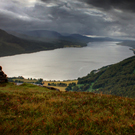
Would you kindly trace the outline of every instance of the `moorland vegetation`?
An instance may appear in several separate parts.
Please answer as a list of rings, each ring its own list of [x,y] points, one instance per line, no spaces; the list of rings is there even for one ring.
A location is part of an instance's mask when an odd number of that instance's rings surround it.
[[[90,93],[92,92],[61,92],[50,90],[46,88],[24,83],[23,85],[17,86],[12,83],[8,83],[4,84],[0,84],[0,133],[4,135],[25,135],[29,134],[34,135],[44,135],[42,134],[50,135],[54,134],[63,135],[80,135],[84,134],[97,135],[129,135],[133,135],[135,132],[135,103],[134,99],[109,95]]]

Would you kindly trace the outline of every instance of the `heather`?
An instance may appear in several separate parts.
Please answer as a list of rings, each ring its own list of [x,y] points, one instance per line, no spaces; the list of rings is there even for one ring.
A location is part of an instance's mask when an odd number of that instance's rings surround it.
[[[89,135],[114,135],[112,134],[119,135],[133,135],[135,132],[135,103],[134,99],[127,98],[109,95],[105,95],[101,93],[100,94],[96,94],[88,92],[60,92],[49,90],[46,88],[41,87],[30,84],[24,84],[20,86],[17,86],[12,83],[7,83],[9,84],[4,84],[0,85],[0,133],[6,135],[16,135],[20,134],[27,135],[31,134],[32,135],[56,135],[54,134],[63,135],[80,135],[84,134]]]

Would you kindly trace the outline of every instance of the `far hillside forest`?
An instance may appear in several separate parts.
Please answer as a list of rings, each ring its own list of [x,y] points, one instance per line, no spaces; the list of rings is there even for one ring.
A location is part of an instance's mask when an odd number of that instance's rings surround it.
[[[127,59],[120,62],[116,64],[104,67],[98,70],[94,70],[86,76],[81,78],[78,78],[78,84],[75,86],[69,86],[65,89],[68,91],[90,91],[96,93],[110,94],[120,96],[135,98],[135,60],[135,56],[132,57]]]

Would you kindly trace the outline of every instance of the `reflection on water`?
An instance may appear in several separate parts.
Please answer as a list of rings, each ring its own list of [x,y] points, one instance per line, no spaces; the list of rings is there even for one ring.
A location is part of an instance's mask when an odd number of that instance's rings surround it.
[[[92,43],[89,43],[87,47],[79,48],[65,48],[48,51],[43,51],[35,53],[28,54],[24,54],[0,58],[0,65],[3,66],[3,69],[6,74],[11,77],[16,76],[23,76],[26,78],[42,78],[46,80],[61,80],[76,79],[83,76],[87,75],[91,70],[102,68],[100,67],[112,64],[113,64],[122,60],[128,57],[133,56],[133,52],[128,48],[130,47],[116,45],[116,42],[96,42]]]

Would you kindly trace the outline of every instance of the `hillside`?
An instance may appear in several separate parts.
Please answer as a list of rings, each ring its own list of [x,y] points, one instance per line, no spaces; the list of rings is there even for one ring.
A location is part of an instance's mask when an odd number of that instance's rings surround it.
[[[124,41],[120,43],[117,44],[120,45],[127,46],[131,47],[135,49],[135,41]]]
[[[50,50],[58,48],[62,48],[68,45],[69,47],[74,45],[78,45],[79,47],[84,46],[86,46],[86,43],[77,41],[60,40],[56,40],[51,42],[36,40],[28,39],[30,38],[25,39],[14,36],[2,30],[0,30],[0,57],[3,56],[16,55],[14,54],[28,53],[40,51],[45,50]]]
[[[47,38],[58,38],[63,36],[59,33],[54,31],[42,30],[34,30],[32,31],[27,31],[23,32],[23,34],[33,37],[42,38],[46,37]]]
[[[104,37],[106,38],[94,38],[88,37],[78,34],[67,34],[65,35],[64,33],[64,35],[55,31],[43,30],[34,30],[32,31],[20,31],[16,32],[12,31],[7,31],[10,33],[18,37],[26,39],[30,39],[36,41],[34,40],[43,41],[49,42],[53,43],[51,42],[64,41],[62,40],[66,41],[75,42],[85,43],[85,44],[89,42],[92,42],[97,41],[95,42],[102,41],[116,41],[118,40],[113,40],[115,39]]]
[[[110,94],[120,96],[135,98],[135,56],[132,57],[127,59],[126,59],[116,64],[109,66],[104,67],[96,71],[96,70],[91,72],[91,73],[84,77],[80,78],[78,78],[78,85],[74,87],[69,87],[68,86],[67,91],[90,91],[98,93]]]
[[[5,56],[17,54],[24,53],[39,51],[45,49],[50,49],[54,47],[50,44],[41,42],[35,42],[28,40],[21,39],[9,34],[2,30],[0,30],[0,56]]]
[[[8,33],[2,30],[0,30],[0,57],[24,53],[29,53],[41,51],[46,50],[50,50],[58,48],[71,47],[82,47],[87,46],[88,41],[89,42],[100,41],[114,41],[114,39],[106,38],[92,38],[84,36],[77,34],[72,34],[67,36],[63,36],[63,35],[59,33],[54,31],[42,30],[26,31],[18,33],[19,32],[12,31],[8,31]]]
[[[19,135],[17,134],[24,135],[28,134],[37,135],[41,135],[45,134],[50,135],[54,134],[69,135],[115,135],[133,135],[135,132],[135,102],[133,99],[101,94],[96,94],[88,92],[62,92],[52,91],[45,88],[36,86],[29,84],[24,84],[20,86],[17,86],[11,83],[6,84],[0,84],[0,133],[4,135],[10,135],[8,134]]]

